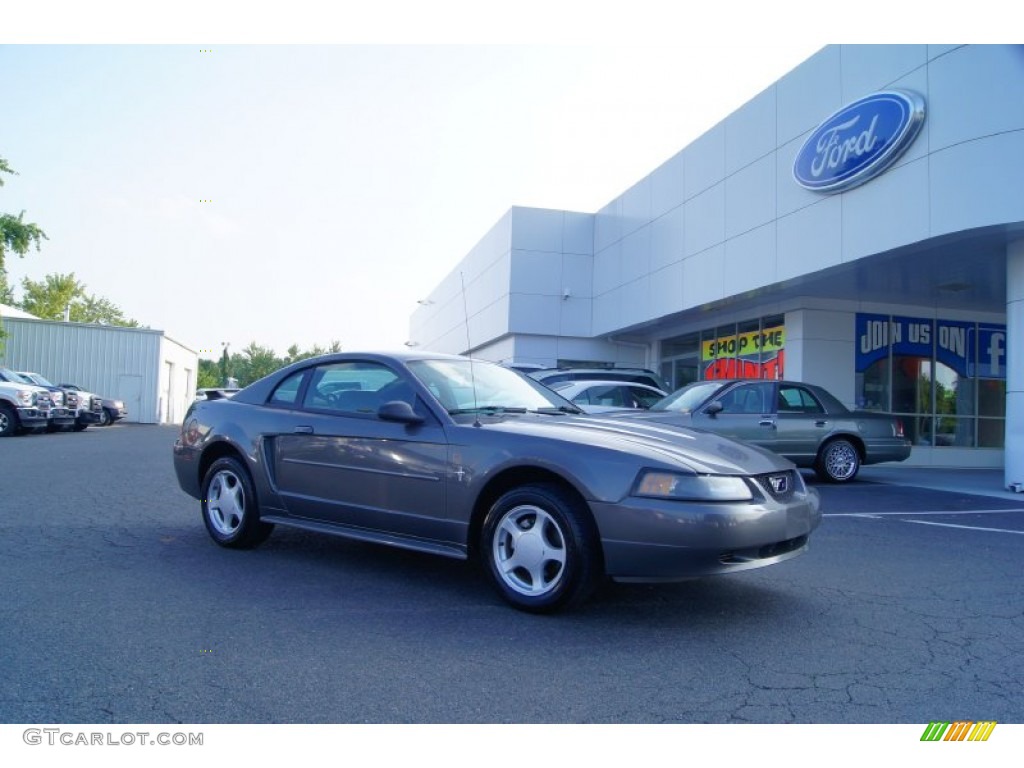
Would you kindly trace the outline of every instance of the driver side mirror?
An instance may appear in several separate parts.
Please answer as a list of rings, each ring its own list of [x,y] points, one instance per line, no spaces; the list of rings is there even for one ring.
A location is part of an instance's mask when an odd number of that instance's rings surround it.
[[[383,403],[378,410],[377,415],[381,420],[405,423],[410,425],[423,423],[425,419],[414,411],[412,407],[408,402],[401,400],[396,400]]]
[[[716,400],[708,405],[704,410],[707,415],[713,418],[719,413],[724,410],[724,406],[720,400]]]

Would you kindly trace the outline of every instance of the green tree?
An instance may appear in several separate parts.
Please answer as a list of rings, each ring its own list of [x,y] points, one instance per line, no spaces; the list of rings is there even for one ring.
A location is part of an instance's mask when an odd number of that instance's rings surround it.
[[[63,319],[65,308],[70,305],[70,322],[99,323],[122,326],[138,327],[138,322],[125,316],[121,309],[107,299],[87,293],[85,285],[76,279],[74,273],[62,274],[48,274],[42,281],[34,281],[27,278],[22,280],[23,298],[18,306],[25,311],[44,319],[57,320]]]
[[[217,361],[200,358],[198,362],[197,384],[197,388],[215,388],[222,385],[219,366]]]
[[[9,284],[6,271],[0,268],[0,304],[4,304],[13,306],[15,302],[13,291],[13,289]]]
[[[219,386],[226,386],[229,377],[233,376],[232,362],[228,352],[229,344],[225,343],[219,365],[221,380]]]
[[[48,239],[44,231],[34,223],[24,221],[24,210],[16,216],[0,212],[0,272],[3,272],[7,253],[12,252],[22,258],[33,245],[39,251],[42,239]],[[3,173],[17,175],[4,158],[0,156],[0,188],[4,183]]]
[[[265,376],[282,367],[283,361],[277,357],[271,348],[259,346],[253,341],[242,351],[238,377],[241,385],[245,386]]]
[[[19,307],[23,310],[43,319],[61,320],[66,307],[85,293],[85,286],[74,277],[74,272],[66,275],[54,274],[47,275],[43,281],[33,281],[25,277],[22,282],[23,297]]]
[[[107,299],[93,295],[85,295],[79,304],[72,304],[72,315],[71,320],[75,322],[94,323],[102,323],[119,326],[138,327],[139,323],[133,319],[128,318],[124,315],[122,310]]]
[[[0,304],[13,304],[13,294],[8,282],[5,267],[5,260],[8,252],[13,252],[22,258],[34,244],[39,251],[42,239],[48,239],[44,231],[36,224],[24,221],[24,210],[16,216],[10,214],[0,213]],[[4,185],[4,174],[17,175],[17,172],[12,169],[5,158],[0,157],[0,188]],[[6,334],[0,325],[0,352],[2,352]]]

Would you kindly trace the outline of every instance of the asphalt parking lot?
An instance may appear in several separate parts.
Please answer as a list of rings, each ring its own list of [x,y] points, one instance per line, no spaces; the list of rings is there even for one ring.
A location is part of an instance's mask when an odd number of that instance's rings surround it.
[[[506,607],[470,564],[279,528],[263,547],[249,552],[225,551],[208,540],[196,502],[179,491],[170,462],[175,428],[118,424],[110,428],[0,440],[0,723],[303,723],[419,722],[926,723],[937,718],[1024,722],[1024,599],[1019,568],[1024,558],[1024,501],[863,481],[847,487],[820,486],[827,515],[807,555],[774,567],[671,585],[607,585],[580,611],[548,618],[523,614]]]

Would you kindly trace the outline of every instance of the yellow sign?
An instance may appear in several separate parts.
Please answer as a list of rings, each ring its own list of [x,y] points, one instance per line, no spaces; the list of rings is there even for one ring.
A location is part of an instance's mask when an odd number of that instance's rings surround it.
[[[776,353],[784,348],[785,336],[784,326],[778,326],[760,331],[753,331],[716,339],[704,341],[702,345],[702,360],[706,362],[723,358],[747,357],[762,353]]]

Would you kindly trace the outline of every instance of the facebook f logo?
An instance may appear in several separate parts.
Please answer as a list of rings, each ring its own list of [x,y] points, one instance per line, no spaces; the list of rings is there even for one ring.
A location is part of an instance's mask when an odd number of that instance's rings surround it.
[[[989,366],[989,376],[994,377],[1000,377],[1003,371],[1002,361],[1005,356],[1005,333],[999,332],[991,332],[988,346]]]

